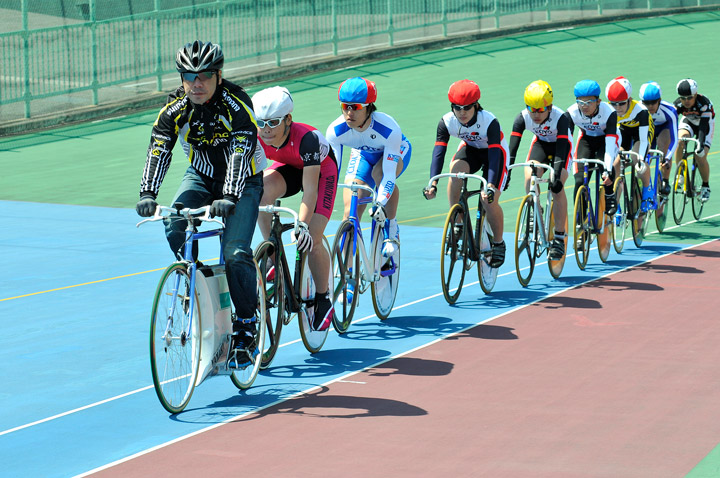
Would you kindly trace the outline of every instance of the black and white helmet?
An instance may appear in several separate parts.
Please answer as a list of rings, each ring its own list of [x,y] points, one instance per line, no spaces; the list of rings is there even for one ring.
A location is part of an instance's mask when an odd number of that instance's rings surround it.
[[[209,42],[205,43],[198,41],[194,41],[193,43],[189,43],[178,50],[176,57],[176,64],[177,70],[181,73],[198,73],[204,71],[214,71],[223,69],[224,60],[224,56],[220,46]]]
[[[683,79],[678,82],[677,87],[677,91],[678,95],[683,96],[694,96],[697,92],[697,83],[695,80],[687,78],[689,79]]]

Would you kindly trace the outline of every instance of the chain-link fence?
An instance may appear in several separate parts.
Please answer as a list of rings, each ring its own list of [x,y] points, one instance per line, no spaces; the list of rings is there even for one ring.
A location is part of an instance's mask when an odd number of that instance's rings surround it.
[[[220,43],[226,56],[225,77],[260,79],[262,73],[278,75],[300,68],[326,64],[339,59],[433,41],[452,43],[453,38],[516,27],[529,28],[559,22],[597,21],[622,14],[717,8],[719,0],[305,0],[34,0],[0,0],[0,57],[3,68],[0,74],[0,125],[32,123],[27,119],[39,119],[54,125],[73,114],[107,113],[108,108],[161,102],[161,93],[179,83],[174,68],[174,56],[179,46],[196,39]]]

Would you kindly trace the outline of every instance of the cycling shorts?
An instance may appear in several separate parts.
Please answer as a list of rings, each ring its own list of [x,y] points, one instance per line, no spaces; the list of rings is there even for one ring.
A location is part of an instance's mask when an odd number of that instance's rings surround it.
[[[376,184],[372,176],[372,171],[376,164],[382,160],[384,156],[384,152],[372,152],[352,148],[345,178],[345,183],[350,184],[354,178],[364,182],[370,187],[375,188]],[[409,165],[411,158],[411,144],[405,139],[401,142],[400,156],[403,162],[403,166],[402,171],[395,176],[399,178]]]
[[[333,208],[336,195],[338,174],[337,167],[337,162],[330,156],[320,164],[321,169],[318,186],[318,195],[315,210],[314,212],[322,215],[329,219],[332,213]],[[286,193],[281,197],[292,197],[302,190],[303,169],[284,164],[276,161],[271,164],[267,169],[274,170],[281,174],[286,183]]]
[[[691,136],[697,138],[699,127],[689,122],[682,118],[678,123],[678,129],[687,131]],[[709,148],[711,147],[714,130],[715,119],[713,117],[709,122],[709,131],[705,138],[704,145]]]

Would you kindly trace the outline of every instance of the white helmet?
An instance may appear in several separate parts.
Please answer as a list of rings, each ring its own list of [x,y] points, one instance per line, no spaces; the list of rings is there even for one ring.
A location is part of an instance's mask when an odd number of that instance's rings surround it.
[[[276,118],[282,118],[293,111],[293,100],[287,88],[278,86],[274,86],[260,91],[253,95],[252,100],[254,110],[256,118],[266,120]]]

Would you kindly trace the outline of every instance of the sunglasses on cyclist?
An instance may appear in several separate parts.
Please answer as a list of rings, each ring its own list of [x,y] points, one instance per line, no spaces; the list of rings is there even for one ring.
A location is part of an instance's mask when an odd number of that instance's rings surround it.
[[[599,100],[594,99],[585,101],[578,99],[576,101],[577,105],[581,107],[586,106],[590,106],[596,103]]]
[[[683,100],[689,100],[693,99],[694,96],[692,95],[690,96],[680,96],[680,99]]]
[[[208,80],[212,78],[215,74],[215,71],[204,71],[197,73],[188,73],[190,72],[181,73],[182,79],[189,82],[193,82],[199,77],[201,81]]]
[[[646,106],[653,106],[659,104],[660,100],[659,99],[657,100],[642,101],[642,104]]]
[[[346,111],[354,111],[359,110],[368,106],[368,104],[356,103],[341,103],[341,108]]]
[[[527,110],[532,113],[542,113],[548,110],[551,106],[542,107],[538,108],[534,108],[529,106],[526,106]]]
[[[467,111],[471,110],[474,105],[475,104],[463,105],[465,106],[461,105],[451,104],[451,108],[456,111]]]
[[[624,100],[626,101],[622,101],[616,102],[610,101],[609,104],[614,107],[623,106],[627,104],[628,102],[628,100]]]
[[[275,128],[280,125],[280,124],[284,118],[285,117],[281,117],[279,118],[275,118],[264,120],[260,119],[256,119],[257,124],[259,128],[263,129],[266,125],[271,128]]]

